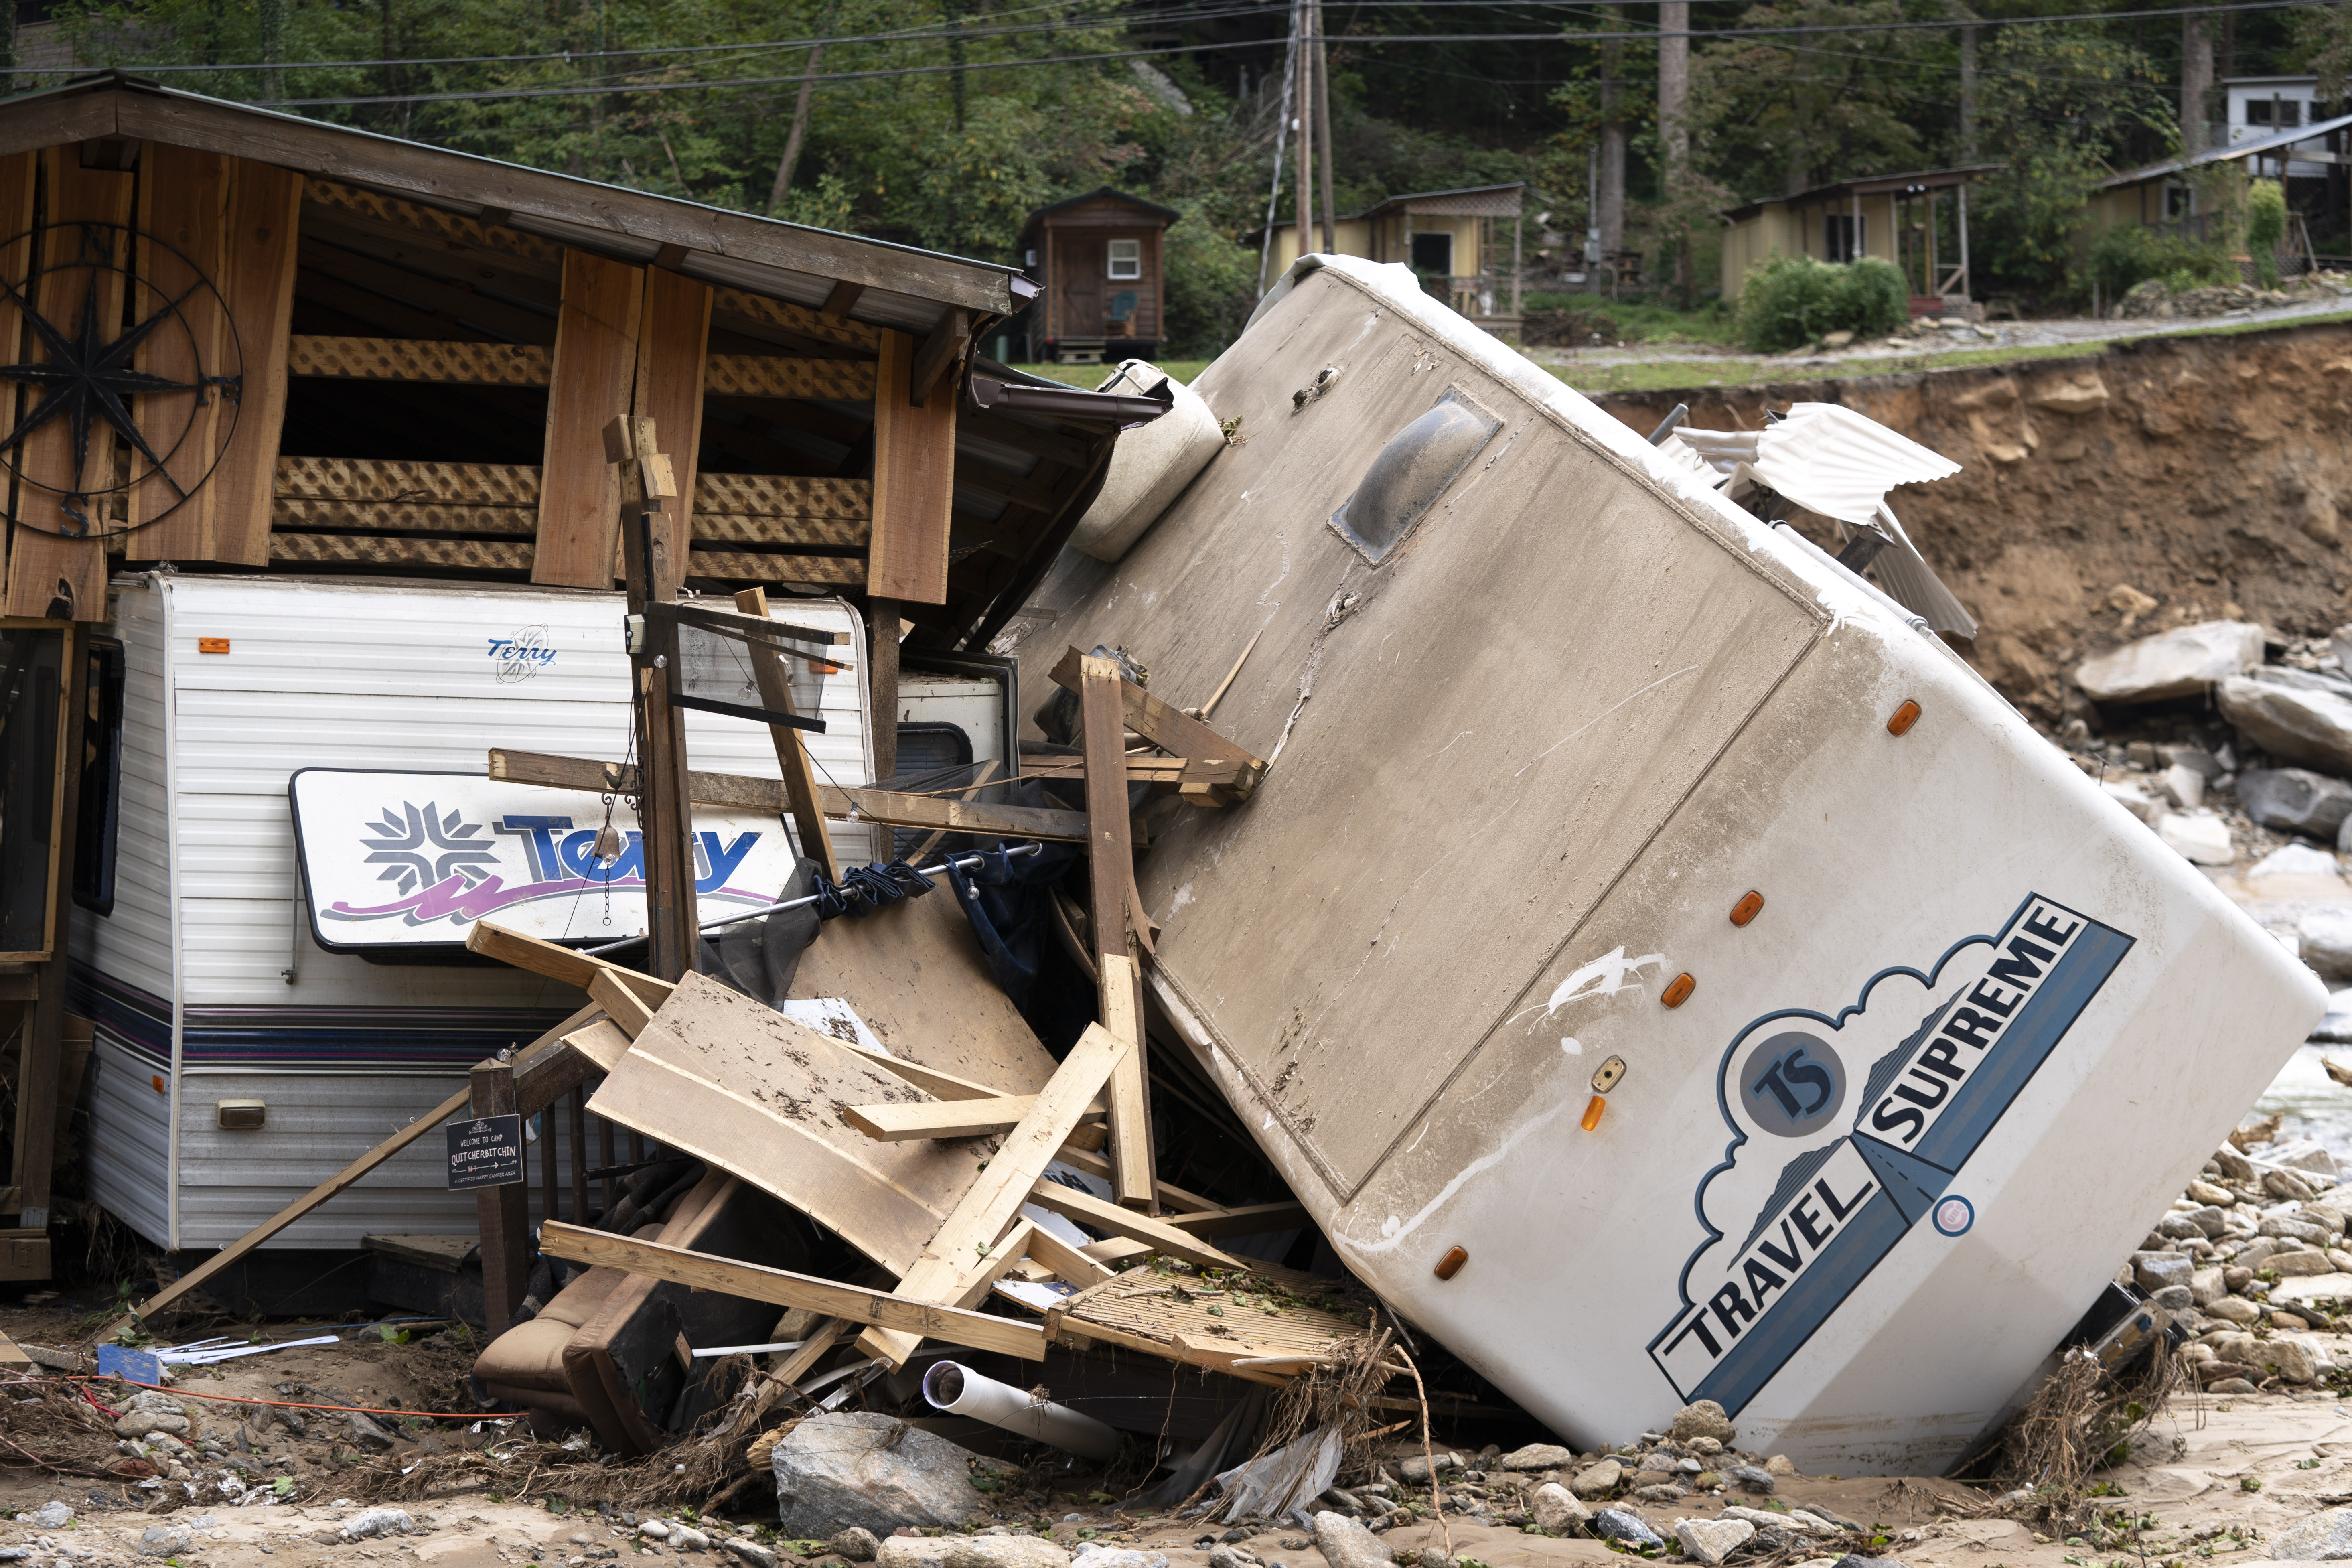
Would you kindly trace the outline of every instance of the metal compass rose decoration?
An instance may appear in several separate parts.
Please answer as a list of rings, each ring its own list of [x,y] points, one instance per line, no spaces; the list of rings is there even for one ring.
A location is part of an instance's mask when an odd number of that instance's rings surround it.
[[[44,225],[0,247],[0,254],[25,269],[21,278],[0,277],[0,303],[22,314],[25,331],[21,346],[0,340],[0,426],[13,426],[0,444],[0,464],[20,479],[15,522],[67,537],[100,537],[129,531],[132,493],[138,527],[161,520],[200,491],[229,443],[242,387],[241,354],[225,297],[190,259],[152,235],[108,223]],[[169,293],[139,270],[137,258],[176,259],[177,286]]]

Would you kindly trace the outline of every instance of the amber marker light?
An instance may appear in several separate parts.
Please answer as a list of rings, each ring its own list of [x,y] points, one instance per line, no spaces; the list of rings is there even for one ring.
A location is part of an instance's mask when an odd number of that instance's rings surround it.
[[[1736,927],[1744,927],[1752,921],[1764,906],[1765,900],[1759,891],[1749,890],[1735,904],[1729,914],[1730,922]]]
[[[1456,1275],[1467,1261],[1468,1254],[1464,1247],[1457,1246],[1449,1249],[1434,1265],[1433,1273],[1439,1280],[1449,1280]]]
[[[1906,700],[1895,711],[1886,723],[1886,729],[1892,734],[1898,737],[1905,735],[1914,725],[1921,715],[1921,708],[1916,701]]]
[[[1678,1007],[1685,1002],[1695,991],[1696,984],[1695,978],[1687,972],[1676,976],[1664,989],[1660,998],[1664,1005],[1670,1008]]]
[[[1597,1094],[1592,1096],[1581,1119],[1580,1125],[1584,1131],[1591,1131],[1596,1129],[1601,1121],[1606,1104],[1605,1098]]]

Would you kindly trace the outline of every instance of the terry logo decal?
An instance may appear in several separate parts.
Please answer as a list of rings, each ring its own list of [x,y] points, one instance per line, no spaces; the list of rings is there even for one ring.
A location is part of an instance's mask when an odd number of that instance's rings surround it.
[[[1685,1403],[1713,1398],[1736,1415],[1908,1232],[1924,1219],[1943,1237],[1964,1236],[1976,1220],[1969,1200],[1947,1189],[2132,947],[2134,938],[2037,895],[2027,900],[1999,934],[1964,939],[1927,973],[1897,967],[1873,977],[1857,1004],[1832,1017],[1801,1009],[1772,1013],[1744,1028],[1725,1055],[1717,1100],[1735,1135],[1727,1157],[1700,1184],[1697,1213],[1709,1236],[1684,1268],[1680,1307],[1649,1347],[1652,1358]],[[1859,1095],[1849,1095],[1848,1061],[1869,1064]]]
[[[546,626],[522,627],[509,637],[488,637],[488,656],[496,665],[496,679],[501,683],[514,683],[528,679],[552,665],[558,650],[549,643]]]

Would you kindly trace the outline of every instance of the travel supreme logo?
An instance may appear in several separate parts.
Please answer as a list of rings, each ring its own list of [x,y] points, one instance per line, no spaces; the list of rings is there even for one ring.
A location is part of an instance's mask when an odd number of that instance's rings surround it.
[[[1904,967],[1880,972],[1836,1018],[1801,1009],[1769,1014],[1746,1027],[1727,1050],[1717,1099],[1735,1136],[1725,1163],[1701,1182],[1696,1207],[1709,1236],[1684,1268],[1680,1308],[1648,1349],[1683,1402],[1713,1398],[1736,1415],[1908,1232],[1924,1219],[1948,1237],[1964,1234],[1975,1218],[1968,1199],[1948,1189],[2131,948],[2136,939],[2038,895],[2028,898],[2000,933],[1959,942],[1926,974]],[[1872,1063],[1859,1095],[1849,1100],[1847,1061]],[[1923,1019],[1908,1004],[1941,997]]]

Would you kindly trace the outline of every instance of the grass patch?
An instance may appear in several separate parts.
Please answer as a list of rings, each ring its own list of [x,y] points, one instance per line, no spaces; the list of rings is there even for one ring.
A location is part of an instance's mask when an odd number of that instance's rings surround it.
[[[1025,374],[1093,391],[1117,368],[1116,362],[1096,365],[1027,363],[1008,367]],[[1206,360],[1164,360],[1157,363],[1162,370],[1181,383],[1188,385],[1213,362]]]
[[[1601,331],[1609,347],[1620,340],[1626,343],[1685,343],[1730,345],[1737,342],[1734,315],[1717,304],[1685,312],[1656,300],[1626,299],[1614,300],[1594,292],[1528,292],[1523,299],[1524,313],[1559,311],[1589,325],[1577,334],[1580,339],[1595,330]]]

